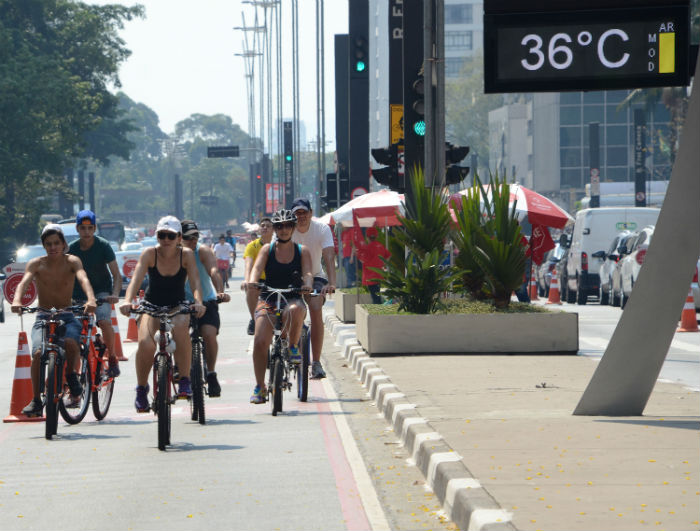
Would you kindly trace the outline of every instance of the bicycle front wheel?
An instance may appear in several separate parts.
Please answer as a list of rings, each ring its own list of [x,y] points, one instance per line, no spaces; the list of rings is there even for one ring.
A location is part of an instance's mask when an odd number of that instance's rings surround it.
[[[95,389],[92,393],[92,407],[94,416],[98,420],[103,420],[106,416],[110,406],[113,394],[114,384],[114,378],[107,375],[106,367],[106,363],[98,361],[95,373]]]
[[[271,371],[271,386],[269,391],[272,395],[271,399],[270,399],[272,411],[272,415],[276,416],[278,412],[282,412],[283,398],[282,394],[283,392],[283,388],[282,383],[284,375],[283,360],[281,356],[275,356],[273,359]]]
[[[168,361],[166,355],[159,355],[157,365],[157,370],[156,411],[158,418],[158,449],[165,450],[170,441],[171,402],[170,397],[170,385]]]
[[[301,362],[296,371],[297,383],[297,392],[299,400],[306,403],[308,396],[309,374],[310,356],[310,352],[309,333],[308,329],[305,325],[302,330],[301,338],[299,344],[301,356]]]
[[[61,363],[57,361],[57,352],[50,352],[48,356],[47,368],[46,395],[46,410],[45,433],[45,438],[51,440],[53,435],[57,433],[58,411],[60,399],[58,393],[61,388],[62,374],[61,372],[63,368]]]
[[[206,423],[205,412],[204,385],[204,377],[202,343],[201,341],[195,341],[192,345],[192,364],[190,376],[192,388],[192,399],[190,403],[191,411],[191,419],[203,425]]]
[[[64,382],[63,391],[64,399],[59,400],[59,410],[61,415],[66,422],[73,425],[82,421],[87,413],[89,406],[91,394],[91,377],[88,365],[88,361],[86,357],[81,356],[78,377],[83,390],[77,402],[73,402],[68,385]],[[65,400],[70,401],[68,406]]]

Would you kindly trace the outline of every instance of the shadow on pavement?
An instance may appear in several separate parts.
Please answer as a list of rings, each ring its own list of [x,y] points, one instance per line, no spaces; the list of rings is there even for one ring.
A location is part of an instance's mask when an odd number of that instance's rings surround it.
[[[216,419],[206,418],[206,426],[225,425],[247,425],[257,424],[259,423],[251,420],[245,420],[223,419]],[[191,421],[192,424],[197,424],[197,421]]]
[[[672,420],[652,419],[645,419],[612,419],[596,420],[596,422],[611,423],[617,423],[639,425],[667,428],[700,430],[700,420],[684,420],[676,419]]]
[[[194,445],[190,443],[178,443],[167,447],[167,452],[183,452],[196,451],[217,450],[224,451],[245,449],[245,446],[233,445]]]

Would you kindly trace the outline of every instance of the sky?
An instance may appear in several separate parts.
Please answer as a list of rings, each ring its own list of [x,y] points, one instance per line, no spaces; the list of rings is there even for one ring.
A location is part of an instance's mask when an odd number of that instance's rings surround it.
[[[234,54],[243,52],[244,31],[232,29],[243,25],[242,12],[249,27],[254,25],[255,8],[238,0],[143,0],[139,2],[120,0],[86,0],[93,4],[121,4],[129,6],[139,3],[145,7],[146,17],[127,22],[120,34],[133,54],[122,64],[119,74],[123,91],[134,101],[145,104],[159,115],[161,129],[168,134],[173,132],[175,124],[195,113],[210,115],[220,113],[228,115],[244,130],[248,130],[247,93],[244,75],[244,59]],[[300,114],[310,140],[316,136],[316,61],[315,0],[299,0],[299,24]],[[325,0],[325,67],[326,139],[334,140],[334,34],[348,33],[347,2],[340,0]],[[283,0],[283,93],[283,112],[286,119],[292,116],[292,91],[291,0]]]

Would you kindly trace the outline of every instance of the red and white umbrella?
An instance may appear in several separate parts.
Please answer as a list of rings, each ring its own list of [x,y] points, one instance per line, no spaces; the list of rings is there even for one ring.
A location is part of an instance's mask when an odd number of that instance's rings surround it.
[[[533,226],[538,225],[560,229],[564,228],[566,224],[574,221],[573,217],[551,200],[540,194],[518,184],[510,184],[510,199],[509,204],[512,208],[513,202],[517,200],[516,209],[516,214],[519,221],[527,220]],[[457,209],[461,209],[462,197],[466,195],[469,190],[461,190],[451,196],[451,206]],[[485,188],[486,193],[490,195],[490,186],[486,185]]]
[[[354,227],[353,217],[357,219],[361,227],[380,226],[394,226],[400,224],[396,215],[403,212],[403,195],[391,190],[381,190],[358,196],[331,213],[333,220],[344,227]]]

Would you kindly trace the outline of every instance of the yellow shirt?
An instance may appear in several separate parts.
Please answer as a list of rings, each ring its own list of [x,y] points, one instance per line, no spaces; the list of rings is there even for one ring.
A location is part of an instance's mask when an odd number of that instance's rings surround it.
[[[254,264],[261,249],[264,244],[260,238],[252,241],[245,247],[243,258],[252,258],[253,264]],[[260,278],[261,280],[265,278],[264,270]]]

